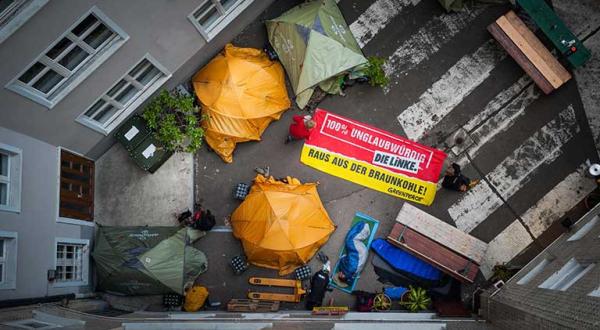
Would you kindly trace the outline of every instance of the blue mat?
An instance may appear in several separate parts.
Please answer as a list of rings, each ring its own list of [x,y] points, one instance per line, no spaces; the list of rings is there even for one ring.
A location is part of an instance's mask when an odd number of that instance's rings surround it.
[[[356,223],[361,221],[365,222],[369,225],[370,229],[370,234],[366,242],[364,242],[368,250],[373,240],[379,226],[379,221],[374,219],[367,215],[357,211],[349,228],[351,228]],[[351,294],[355,287],[360,277],[360,274],[355,277],[353,282],[348,287],[344,287],[338,286],[331,278],[330,285],[340,290]],[[337,261],[332,273],[333,275],[337,274],[339,265],[339,261],[345,253],[345,246],[343,245],[341,250],[338,256],[338,261]]]
[[[396,247],[389,243],[385,239],[379,238],[372,242],[371,249],[385,261],[394,269],[397,271],[411,274],[422,279],[430,281],[437,281],[441,279],[444,274],[436,268],[399,248]]]

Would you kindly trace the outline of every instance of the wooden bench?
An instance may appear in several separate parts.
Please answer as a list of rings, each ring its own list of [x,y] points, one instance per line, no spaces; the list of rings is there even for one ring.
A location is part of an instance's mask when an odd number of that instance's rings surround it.
[[[492,35],[509,54],[533,80],[544,93],[548,94],[557,89],[566,82],[571,79],[571,75],[558,61],[525,24],[521,20],[513,11],[509,11],[487,27],[488,30]]]
[[[397,216],[396,223],[387,238],[390,243],[403,249],[462,282],[473,282],[479,270],[479,266],[482,262],[487,248],[487,244],[475,238],[411,205],[406,202]]]

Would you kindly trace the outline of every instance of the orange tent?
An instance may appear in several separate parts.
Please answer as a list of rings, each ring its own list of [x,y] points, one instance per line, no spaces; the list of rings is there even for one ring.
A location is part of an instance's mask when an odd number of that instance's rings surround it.
[[[244,201],[233,213],[231,219],[234,236],[241,240],[246,255],[249,262],[255,265],[279,270],[280,275],[291,273],[296,268],[307,263],[327,240],[334,230],[335,226],[324,208],[317,192],[317,183],[301,183],[296,179],[288,177],[288,184],[277,180],[258,175],[249,193]]]
[[[287,93],[283,68],[278,62],[272,62],[262,50],[250,48],[240,48],[227,44],[223,53],[218,55],[195,75],[192,80],[196,94],[202,105],[202,113],[208,119],[203,121],[206,142],[225,162],[232,163],[232,155],[237,143],[253,140],[259,140],[263,132],[272,120],[278,120],[284,111],[290,107],[290,102]]]

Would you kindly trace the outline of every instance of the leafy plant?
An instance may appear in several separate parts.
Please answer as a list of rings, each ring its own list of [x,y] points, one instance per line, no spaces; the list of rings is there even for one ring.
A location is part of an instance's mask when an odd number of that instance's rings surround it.
[[[406,294],[406,301],[401,301],[400,304],[406,307],[409,311],[414,312],[418,312],[418,311],[427,309],[431,303],[431,299],[427,295],[426,291],[422,288],[418,287],[409,286],[409,290]]]
[[[372,57],[368,57],[368,63],[366,68],[365,73],[369,78],[369,82],[371,86],[377,86],[384,87],[389,84],[389,79],[386,75],[383,67],[385,64],[385,59],[380,57],[370,56]]]
[[[502,264],[498,264],[493,267],[493,273],[492,280],[497,281],[497,280],[501,280],[505,282],[509,280],[514,274],[516,274],[517,270],[508,268],[506,265]]]
[[[199,108],[194,104],[194,96],[186,96],[176,92],[170,93],[164,89],[144,110],[142,116],[147,122],[149,127],[155,131],[155,137],[162,142],[165,148],[170,151],[183,151],[193,153],[197,151],[202,144],[202,139],[204,136],[204,130],[200,127],[199,123],[201,119]]]

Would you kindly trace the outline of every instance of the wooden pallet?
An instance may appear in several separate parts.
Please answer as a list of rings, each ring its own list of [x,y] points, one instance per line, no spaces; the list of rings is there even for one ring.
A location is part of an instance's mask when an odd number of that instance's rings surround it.
[[[228,302],[227,307],[227,312],[262,312],[260,313],[276,312],[279,310],[280,304],[278,301],[262,301],[247,299],[233,299]]]

